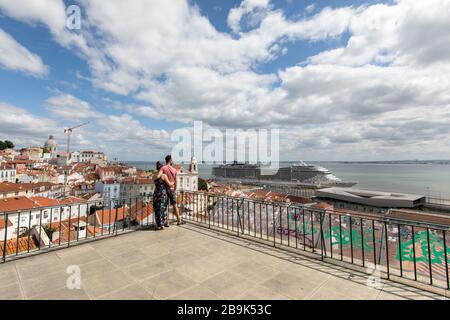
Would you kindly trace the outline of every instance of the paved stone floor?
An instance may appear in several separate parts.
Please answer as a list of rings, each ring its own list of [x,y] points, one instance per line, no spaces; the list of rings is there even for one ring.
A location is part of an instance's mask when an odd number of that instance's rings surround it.
[[[139,231],[9,262],[0,265],[0,299],[192,299],[395,299],[446,299],[444,297],[392,282],[383,280],[381,288],[377,290],[367,287],[367,276],[350,270],[272,248],[191,225],[179,227],[175,226],[160,232],[149,230]],[[66,284],[69,276],[66,272],[68,266],[79,266],[81,273],[81,290],[68,290]]]

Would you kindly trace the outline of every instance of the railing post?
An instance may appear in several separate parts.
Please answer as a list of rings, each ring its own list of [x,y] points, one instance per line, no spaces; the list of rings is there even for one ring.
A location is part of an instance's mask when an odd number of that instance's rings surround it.
[[[443,244],[444,250],[445,264],[446,276],[447,290],[450,290],[449,274],[448,265],[447,249],[446,234],[446,230],[442,230],[443,236]]]
[[[19,239],[20,235],[19,234],[20,230],[21,218],[21,213],[22,212],[18,211],[18,220],[16,240],[16,256],[18,255],[19,245]],[[6,246],[6,241],[5,244]]]
[[[387,277],[389,280],[390,278],[390,272],[389,255],[389,249],[388,236],[388,232],[387,223],[388,222],[384,221],[384,237],[385,243],[386,259]]]
[[[320,228],[321,238],[320,237],[321,244],[321,259],[323,262],[324,258],[324,253],[326,257],[326,248],[325,239],[323,231],[323,225],[325,212],[321,211],[319,211],[320,219]]]
[[[429,271],[430,281],[430,285],[433,285],[433,276],[432,263],[431,254],[430,237],[430,229],[431,228],[427,227],[427,245],[428,253]]]
[[[273,204],[272,203],[273,219],[273,233],[274,247],[276,247],[276,230],[275,213],[275,208]]]
[[[238,238],[239,236],[240,219],[240,214],[239,212],[240,208],[238,200],[237,199],[236,208],[236,221],[237,233]]]
[[[30,243],[31,227],[31,222],[32,212],[30,209],[29,216],[28,229],[27,234],[28,232],[27,237],[27,253],[31,252],[30,251]]]
[[[67,247],[70,247],[70,236],[71,228],[70,230],[71,226],[71,219],[72,207],[70,203],[69,206],[69,211],[68,228],[68,240]]]
[[[6,260],[6,256],[7,242],[8,222],[8,213],[5,213],[4,216],[4,223],[5,227],[4,231],[5,233],[4,237],[3,250],[3,262],[7,261]]]
[[[398,232],[398,246],[399,254],[400,272],[400,277],[403,277],[403,266],[402,255],[401,238],[401,233],[400,229],[401,227],[399,223],[397,224]]]

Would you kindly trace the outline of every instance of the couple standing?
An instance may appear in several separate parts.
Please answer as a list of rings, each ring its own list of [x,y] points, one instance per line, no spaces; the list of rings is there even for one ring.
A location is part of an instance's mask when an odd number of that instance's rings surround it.
[[[167,210],[169,204],[173,206],[173,211],[177,219],[177,224],[179,225],[185,223],[180,217],[176,199],[176,182],[177,170],[173,167],[173,163],[171,155],[165,156],[166,165],[163,166],[159,161],[156,164],[157,173],[154,179],[155,187],[153,198],[153,205],[157,227],[157,230],[161,230],[165,227],[169,227],[169,220],[166,214]]]

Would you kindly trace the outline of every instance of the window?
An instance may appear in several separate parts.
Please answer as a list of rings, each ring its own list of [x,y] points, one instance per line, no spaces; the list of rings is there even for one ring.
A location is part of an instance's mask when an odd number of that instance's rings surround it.
[[[44,212],[44,217],[43,215],[44,219],[46,219],[48,218],[48,212],[46,209]]]

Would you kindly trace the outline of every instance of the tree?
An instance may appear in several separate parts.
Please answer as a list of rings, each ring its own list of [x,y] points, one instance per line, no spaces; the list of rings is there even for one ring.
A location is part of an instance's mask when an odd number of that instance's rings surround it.
[[[10,141],[9,140],[1,141],[0,139],[0,150],[3,150],[11,148],[11,149],[14,148],[14,144]]]
[[[204,179],[200,178],[198,178],[198,190],[201,190],[208,191],[208,187],[206,181]]]
[[[6,147],[7,148],[12,149],[14,148],[14,144],[10,141],[9,140],[5,140],[4,143]]]
[[[53,233],[57,231],[57,229],[53,227],[52,227],[49,225],[43,225],[43,229],[49,238],[51,242],[53,235]]]

